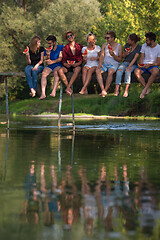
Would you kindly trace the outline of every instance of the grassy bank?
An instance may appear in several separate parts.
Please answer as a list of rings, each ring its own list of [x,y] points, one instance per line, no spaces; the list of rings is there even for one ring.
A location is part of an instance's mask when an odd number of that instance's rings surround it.
[[[117,98],[112,94],[108,94],[105,98],[101,98],[99,95],[93,94],[85,95],[83,96],[79,94],[74,94],[74,101],[75,113],[84,114],[104,115],[117,116],[143,116],[160,117],[160,84],[153,84],[151,93],[144,98],[145,99],[140,99],[139,96],[142,90],[139,84],[131,84],[129,92],[129,96],[126,98],[123,97],[123,89]],[[11,114],[16,115],[28,115],[47,114],[58,113],[59,94],[58,92],[56,98],[48,97],[44,100],[39,100],[38,97],[33,99],[33,98],[17,101],[19,100],[9,102],[9,110]],[[68,114],[72,112],[71,97],[64,93],[63,96],[62,110],[62,114]],[[0,114],[5,113],[5,100],[0,107]]]

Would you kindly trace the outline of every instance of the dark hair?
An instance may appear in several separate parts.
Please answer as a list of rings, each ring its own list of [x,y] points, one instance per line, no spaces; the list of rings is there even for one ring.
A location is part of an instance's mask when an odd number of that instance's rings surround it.
[[[153,41],[151,40],[156,41],[156,34],[152,32],[149,32],[144,35],[146,36],[144,37],[149,38],[150,41]]]
[[[56,42],[57,39],[56,38],[54,35],[50,35],[45,39],[48,41],[52,41],[53,43]]]
[[[116,35],[114,31],[107,31],[106,34],[107,34],[114,38],[115,40],[116,36]]]
[[[137,35],[134,33],[132,34],[130,34],[129,37],[131,40],[132,41],[134,41],[136,43],[142,39]]]

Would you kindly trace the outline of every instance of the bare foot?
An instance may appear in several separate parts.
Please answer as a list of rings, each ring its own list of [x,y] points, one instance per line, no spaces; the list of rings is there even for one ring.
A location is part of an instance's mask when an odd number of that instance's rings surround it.
[[[45,95],[41,95],[39,99],[40,100],[42,100],[46,98],[46,96]]]
[[[71,96],[73,91],[70,89],[66,89],[65,92],[70,96]]]
[[[114,94],[114,96],[118,96],[119,94],[119,90],[117,93],[117,90]]]
[[[79,94],[83,95],[84,93],[82,89],[79,93]]]
[[[124,92],[123,97],[128,97],[128,92]]]
[[[51,97],[55,97],[56,95],[56,93],[52,91],[50,95]]]
[[[148,95],[149,94],[151,90],[149,89],[148,88],[145,94],[146,95]]]
[[[36,92],[32,87],[31,89],[30,96],[35,97],[36,93]]]
[[[107,94],[108,93],[104,90],[99,94],[101,97],[105,97]]]

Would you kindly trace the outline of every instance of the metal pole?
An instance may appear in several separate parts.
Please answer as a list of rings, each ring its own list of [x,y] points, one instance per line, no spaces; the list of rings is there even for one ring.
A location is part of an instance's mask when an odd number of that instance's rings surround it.
[[[73,128],[73,132],[75,132],[75,124],[74,111],[74,100],[73,93],[71,94],[72,104],[72,116]]]
[[[7,81],[7,77],[5,77],[5,83],[6,97],[6,107],[7,121],[7,127],[9,130],[9,109],[8,98],[8,94]]]
[[[61,122],[61,115],[62,101],[62,95],[63,85],[61,81],[60,91],[60,95],[59,104],[59,110],[58,123],[58,130],[60,130]]]

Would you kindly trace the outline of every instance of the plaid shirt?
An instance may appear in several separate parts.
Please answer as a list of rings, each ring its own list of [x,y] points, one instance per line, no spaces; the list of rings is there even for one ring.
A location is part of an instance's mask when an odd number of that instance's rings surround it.
[[[82,51],[83,46],[81,44],[75,43],[75,47],[76,49],[75,54],[74,56],[70,48],[69,44],[68,44],[63,48],[62,55],[62,63],[67,63],[67,60],[78,62],[83,61],[82,54],[81,49]]]

